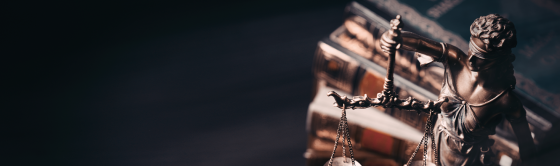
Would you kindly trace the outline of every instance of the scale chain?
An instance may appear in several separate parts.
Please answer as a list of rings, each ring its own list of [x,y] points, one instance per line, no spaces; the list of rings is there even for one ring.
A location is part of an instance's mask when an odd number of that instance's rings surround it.
[[[349,130],[348,121],[347,123],[347,118],[348,117],[344,116],[345,119],[344,124],[345,122],[346,132],[347,138],[349,149],[349,150],[351,157],[352,165],[355,165],[355,160],[354,158],[352,145],[349,133],[350,133]],[[344,114],[346,115],[345,111]]]
[[[346,123],[344,123],[345,121],[341,119],[342,120],[343,128],[341,128],[342,137],[343,137],[342,143],[343,153],[344,160],[342,161],[346,162],[346,152],[345,143],[347,136],[346,138],[345,131]],[[342,118],[346,119],[345,118],[346,116],[345,113],[346,113],[343,109]]]
[[[346,110],[344,104],[343,106],[341,120],[339,123],[337,131],[337,134],[334,147],[333,152],[331,155],[328,166],[332,166],[334,155],[335,155],[338,144],[338,141],[340,137],[341,131],[343,136],[342,148],[343,146],[343,151],[344,161],[346,161],[346,152],[344,144],[345,140],[349,141],[348,142],[349,149],[351,156],[352,164],[353,166],[356,164],[355,163],[352,146],[349,133],[349,129],[346,116]]]
[[[423,165],[426,166],[427,154],[427,148],[428,138],[431,137],[432,139],[432,145],[434,148],[435,144],[435,143],[433,139],[433,133],[431,132],[432,120],[432,116],[434,113],[435,112],[431,111],[430,112],[427,119],[425,130],[423,137],[417,146],[415,150],[408,161],[406,165],[406,166],[410,166],[413,159],[416,155],[419,150],[420,146],[422,146],[422,144],[424,144],[423,161]],[[434,152],[436,151],[433,147]],[[436,163],[437,165],[437,161],[436,159]]]
[[[433,159],[434,157],[434,162],[436,166],[439,166],[439,162],[438,160],[439,156],[438,152],[436,148],[435,139],[434,132],[433,134],[434,128],[432,128],[436,125],[432,124],[431,125],[432,130],[431,128],[430,132],[431,140],[432,144],[432,148],[434,156]],[[433,123],[432,121],[431,123]]]
[[[340,121],[338,126],[337,133],[337,134],[334,147],[333,152],[331,155],[331,157],[329,161],[329,165],[327,166],[332,166],[333,160],[333,158],[335,154],[338,144],[338,141],[340,136],[341,126],[344,124],[342,123],[344,122]],[[342,120],[342,117],[341,118]]]

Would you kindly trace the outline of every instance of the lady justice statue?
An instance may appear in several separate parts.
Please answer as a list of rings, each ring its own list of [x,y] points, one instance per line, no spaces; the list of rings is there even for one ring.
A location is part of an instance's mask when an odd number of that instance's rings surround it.
[[[363,108],[373,106],[393,107],[420,110],[437,116],[428,120],[434,121],[426,132],[432,133],[432,147],[428,156],[436,165],[452,166],[459,165],[494,165],[490,159],[493,155],[490,148],[495,142],[487,136],[495,134],[496,125],[504,118],[509,121],[517,138],[521,160],[526,161],[536,150],[526,118],[526,113],[520,101],[512,91],[515,87],[516,82],[512,63],[516,57],[510,52],[517,44],[515,27],[513,23],[507,19],[496,14],[491,14],[476,19],[469,28],[471,34],[468,53],[465,53],[453,45],[434,41],[410,32],[400,31],[403,25],[399,15],[391,21],[391,29],[383,34],[380,44],[383,51],[389,53],[390,63],[386,79],[385,90],[372,99],[366,96],[357,96],[352,99],[341,97],[332,91],[329,95],[335,97],[336,101],[335,106],[351,108]],[[400,101],[392,90],[392,78],[395,49],[402,49],[417,52],[420,63],[424,65],[435,61],[443,63],[445,70],[443,85],[439,97],[439,101],[423,103],[411,98]]]

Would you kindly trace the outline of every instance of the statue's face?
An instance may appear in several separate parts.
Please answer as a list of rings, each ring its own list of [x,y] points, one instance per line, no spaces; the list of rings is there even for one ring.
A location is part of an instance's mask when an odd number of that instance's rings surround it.
[[[470,50],[469,53],[469,61],[468,66],[471,71],[476,72],[482,71],[488,69],[492,67],[496,62],[495,60],[482,59],[476,56],[473,56]]]
[[[479,52],[480,54],[480,51],[470,50],[473,49],[477,49],[475,48],[470,47],[468,53],[469,58],[468,61],[468,66],[471,71],[476,72],[482,71],[491,68],[495,63],[496,65],[496,59],[484,59],[478,56],[474,55],[474,52]],[[474,44],[479,48],[485,49],[485,45],[483,43],[480,39],[475,37],[471,37],[471,41],[469,42],[474,42],[471,44]]]

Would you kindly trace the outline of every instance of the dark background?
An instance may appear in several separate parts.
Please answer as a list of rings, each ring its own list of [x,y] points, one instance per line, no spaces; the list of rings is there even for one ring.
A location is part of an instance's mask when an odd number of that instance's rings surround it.
[[[303,154],[306,148],[305,118],[311,97],[312,75],[311,70],[312,60],[317,42],[341,25],[347,0],[310,0],[222,1],[200,2],[97,1],[85,2],[39,2],[25,1],[2,5],[2,38],[3,98],[0,165],[256,165],[305,165]]]

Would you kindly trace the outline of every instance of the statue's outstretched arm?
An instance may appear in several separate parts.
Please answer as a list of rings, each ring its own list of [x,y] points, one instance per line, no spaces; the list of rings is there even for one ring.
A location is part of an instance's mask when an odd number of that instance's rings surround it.
[[[464,52],[463,52],[455,46],[440,42],[435,41],[411,32],[406,31],[402,31],[401,36],[401,41],[387,41],[386,42],[387,38],[382,38],[380,44],[382,49],[387,52],[390,45],[389,43],[401,42],[399,49],[416,52],[419,53],[418,60],[420,61],[421,65],[425,65],[435,61],[443,62],[444,60],[451,61],[455,61],[459,59],[458,57],[466,56]]]
[[[411,32],[406,31],[402,31],[402,44],[401,49],[417,52],[431,57],[436,60],[441,59],[441,57],[444,53],[444,45],[442,45],[442,43],[432,40]]]

